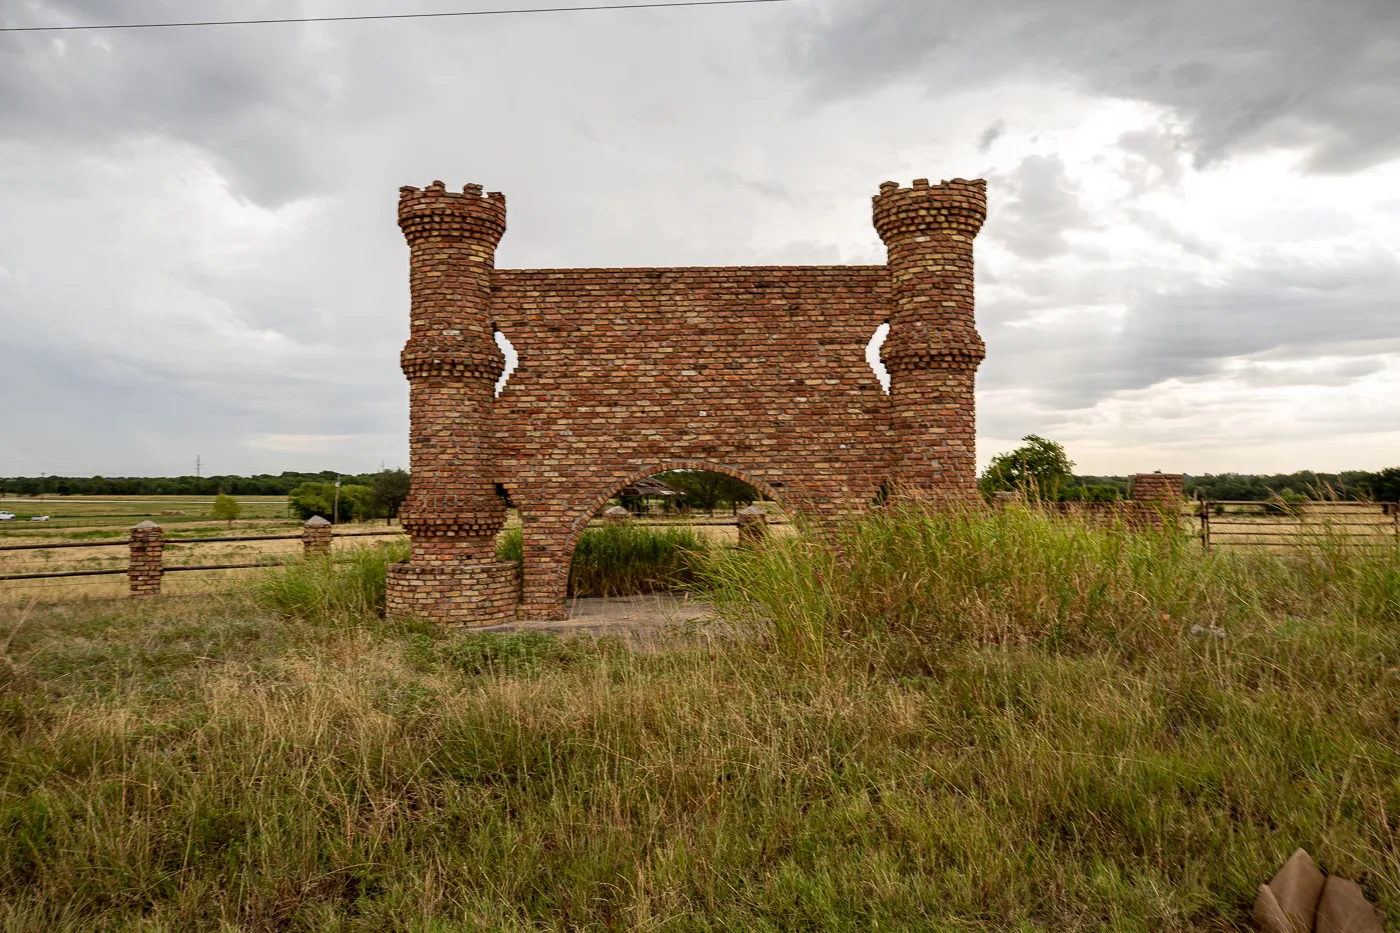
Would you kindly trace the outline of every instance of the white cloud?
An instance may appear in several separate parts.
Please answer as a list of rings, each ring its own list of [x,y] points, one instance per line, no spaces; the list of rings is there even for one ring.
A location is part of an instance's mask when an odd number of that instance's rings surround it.
[[[1083,0],[1058,25],[1029,7],[1019,33],[1003,1],[974,23],[947,4],[912,22],[900,6],[819,1],[785,7],[492,19],[463,27],[407,23],[5,39],[0,52],[0,130],[0,327],[13,356],[0,375],[13,432],[73,473],[184,472],[197,450],[229,472],[372,468],[406,460],[407,390],[396,359],[407,332],[406,250],[393,218],[399,184],[476,181],[508,193],[511,225],[496,259],[501,267],[679,264],[883,262],[883,249],[870,224],[870,197],[882,180],[988,176],[990,214],[978,243],[979,323],[990,351],[980,376],[981,460],[1034,431],[1064,441],[1085,472],[1372,467],[1397,460],[1395,438],[1378,427],[1399,416],[1400,172],[1389,132],[1350,111],[1272,112],[1229,43],[1265,43],[1230,13],[1223,38],[1196,44],[1176,17],[1150,35],[1137,11],[1105,19]],[[1388,66],[1363,55],[1353,82],[1304,55],[1289,83],[1316,75],[1322,100],[1358,101]],[[1052,51],[1139,42],[1142,74]],[[64,21],[109,14],[104,5],[38,0],[25,15]],[[803,34],[808,15],[850,28]],[[1372,49],[1367,35],[1342,29],[1342,47]],[[1357,144],[1355,160],[1337,155],[1348,137]],[[1263,58],[1298,44],[1281,36]]]

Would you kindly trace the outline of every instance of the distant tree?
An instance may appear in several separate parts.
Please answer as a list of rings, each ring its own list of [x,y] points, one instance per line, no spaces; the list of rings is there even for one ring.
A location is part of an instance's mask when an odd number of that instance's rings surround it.
[[[683,492],[680,504],[693,509],[703,509],[712,514],[715,507],[721,500],[722,481],[724,474],[701,470],[672,470],[657,476],[666,483]]]
[[[656,475],[662,481],[684,493],[678,505],[705,510],[712,515],[716,507],[722,503],[734,507],[740,504],[748,504],[760,498],[758,491],[750,484],[724,473],[702,470],[675,470]]]
[[[234,520],[238,518],[241,513],[241,504],[232,496],[220,493],[215,498],[212,509],[212,516],[218,520],[226,520],[231,528]]]
[[[363,521],[375,517],[376,511],[373,501],[374,491],[372,486],[366,485],[342,483],[339,500],[338,521]]]
[[[1400,467],[1389,467],[1371,475],[1367,480],[1367,489],[1372,499],[1377,501],[1394,502],[1400,502]]]
[[[289,495],[289,503],[298,516],[304,520],[316,515],[329,519],[337,514],[334,481],[304,483],[293,489]],[[340,490],[338,516],[340,521],[357,521],[372,517],[373,488],[367,485],[343,483]]]
[[[1033,434],[1022,437],[1023,445],[1008,453],[999,454],[993,458],[979,480],[979,489],[988,499],[997,491],[1020,491],[1033,499],[1054,500],[1059,498],[1062,487],[1068,487],[1073,481],[1073,461],[1069,460],[1062,445]]]
[[[1085,484],[1061,488],[1061,500],[1072,502],[1110,502],[1117,501],[1123,497],[1119,489],[1113,485]]]
[[[737,514],[738,507],[747,505],[759,499],[758,490],[748,483],[726,474],[720,474],[721,478],[720,501],[729,505],[733,514]]]
[[[375,475],[371,503],[375,515],[386,518],[386,523],[397,516],[399,510],[410,491],[410,476],[405,470],[385,470]]]

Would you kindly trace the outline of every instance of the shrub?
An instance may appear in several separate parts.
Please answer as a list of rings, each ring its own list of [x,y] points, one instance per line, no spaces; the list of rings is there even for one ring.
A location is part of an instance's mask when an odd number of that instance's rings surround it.
[[[228,521],[230,528],[234,520],[238,518],[241,513],[241,504],[232,496],[220,493],[215,497],[211,514],[214,519]]]
[[[615,597],[694,587],[699,581],[698,566],[715,548],[707,538],[686,527],[653,528],[634,524],[585,528],[573,552],[568,591],[571,597]],[[523,563],[523,542],[521,529],[506,530],[498,539],[496,554],[498,560],[512,560]]]
[[[410,546],[404,539],[353,549],[347,556],[298,559],[272,571],[258,583],[258,593],[264,603],[283,615],[294,618],[319,621],[383,616],[385,608],[385,581],[387,564],[408,559]]]

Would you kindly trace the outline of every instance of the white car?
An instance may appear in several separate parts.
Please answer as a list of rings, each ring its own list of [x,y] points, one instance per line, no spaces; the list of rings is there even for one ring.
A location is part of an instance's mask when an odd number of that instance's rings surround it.
[[[51,517],[48,515],[41,516],[32,516],[30,521],[48,521]]]
[[[15,514],[7,511],[0,511],[0,521],[10,521],[15,518]]]

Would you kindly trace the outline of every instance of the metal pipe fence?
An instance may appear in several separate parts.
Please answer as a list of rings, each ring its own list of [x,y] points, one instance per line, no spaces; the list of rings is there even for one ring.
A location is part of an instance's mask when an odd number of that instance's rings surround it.
[[[219,536],[180,538],[165,538],[163,529],[151,522],[144,522],[134,527],[128,538],[98,541],[42,543],[19,545],[0,545],[0,551],[47,551],[59,549],[125,547],[129,552],[124,566],[93,569],[74,569],[0,574],[0,581],[25,581],[127,574],[129,594],[134,595],[153,595],[159,592],[160,577],[167,573],[245,569],[281,566],[289,562],[284,556],[250,562],[207,564],[170,564],[163,561],[164,548],[172,546],[194,546],[221,543],[302,540],[304,556],[329,556],[332,543],[336,539],[358,537],[398,537],[406,534],[402,529],[335,533],[332,526],[323,519],[314,518],[306,523],[300,534]]]
[[[1400,503],[1314,500],[1197,500],[1194,504],[1203,548],[1248,546],[1284,547],[1310,543],[1321,545],[1355,547],[1400,546]]]

